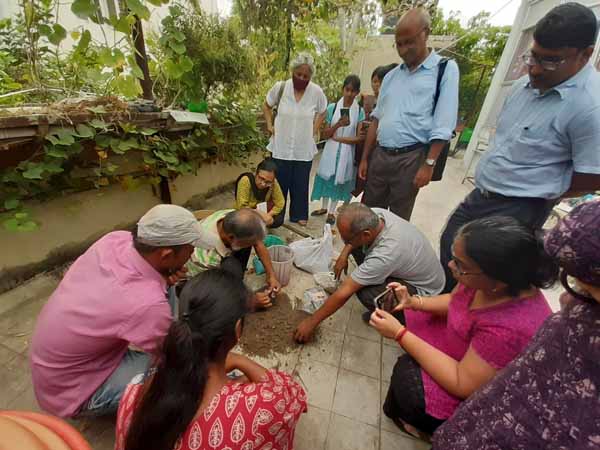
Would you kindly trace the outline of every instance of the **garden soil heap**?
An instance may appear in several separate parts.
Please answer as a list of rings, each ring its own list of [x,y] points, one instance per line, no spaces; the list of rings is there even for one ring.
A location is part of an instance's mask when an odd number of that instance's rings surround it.
[[[291,348],[295,348],[299,346],[293,339],[293,334],[298,324],[305,318],[310,315],[306,312],[293,309],[289,298],[285,293],[280,293],[270,308],[249,314],[245,317],[243,334],[239,344],[246,355],[253,356],[267,357],[272,353],[287,354]]]

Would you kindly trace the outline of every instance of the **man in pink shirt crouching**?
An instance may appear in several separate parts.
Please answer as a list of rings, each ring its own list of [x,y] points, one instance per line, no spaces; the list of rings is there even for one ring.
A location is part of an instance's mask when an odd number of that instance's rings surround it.
[[[176,205],[159,205],[154,207],[141,218],[134,232],[118,231],[109,233],[96,242],[74,262],[40,313],[32,339],[30,359],[34,390],[40,406],[45,410],[60,417],[91,416],[115,413],[124,390],[132,378],[147,371],[153,355],[157,353],[172,321],[175,300],[174,289],[166,290],[185,274],[183,267],[201,238],[197,220],[190,211]],[[132,350],[131,345],[143,351]]]

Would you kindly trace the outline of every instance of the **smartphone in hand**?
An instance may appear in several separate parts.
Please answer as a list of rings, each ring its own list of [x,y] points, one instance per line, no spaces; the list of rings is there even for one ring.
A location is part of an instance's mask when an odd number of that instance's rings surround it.
[[[341,108],[340,111],[340,117],[342,118],[344,117],[349,118],[350,111],[349,108]]]
[[[396,296],[395,292],[392,288],[388,288],[383,292],[375,297],[373,301],[376,308],[381,309],[387,312],[392,312],[396,307],[400,303]]]

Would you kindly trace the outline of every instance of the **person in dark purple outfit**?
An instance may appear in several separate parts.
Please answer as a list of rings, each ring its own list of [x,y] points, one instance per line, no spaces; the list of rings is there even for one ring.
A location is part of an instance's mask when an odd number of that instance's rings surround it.
[[[433,450],[509,450],[558,449],[583,450],[600,448],[600,200],[580,205],[564,218],[545,238],[545,250],[562,266],[561,280],[571,298],[562,311],[552,316],[545,322],[522,355],[510,364],[486,386],[461,405],[450,419],[438,429],[433,438]]]

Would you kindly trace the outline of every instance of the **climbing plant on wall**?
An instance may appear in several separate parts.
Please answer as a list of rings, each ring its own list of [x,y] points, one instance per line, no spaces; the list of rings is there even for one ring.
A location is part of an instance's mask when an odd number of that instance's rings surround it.
[[[106,25],[99,41],[83,26],[68,31],[60,23],[60,5],[53,0],[23,0],[21,13],[16,18],[0,22],[0,94],[24,88],[26,94],[7,97],[15,106],[24,101],[47,103],[87,92],[95,94],[98,101],[81,100],[75,111],[62,102],[48,106],[50,113],[62,118],[63,127],[50,129],[39,144],[33,144],[34,151],[16,165],[0,169],[0,209],[5,211],[2,221],[6,228],[18,231],[32,231],[36,223],[23,208],[23,200],[34,198],[41,199],[69,192],[117,183],[127,190],[143,184],[156,184],[160,178],[172,179],[182,174],[192,173],[207,159],[242,163],[250,153],[264,148],[264,137],[257,125],[255,110],[227,95],[233,86],[253,78],[251,53],[241,48],[239,43],[227,54],[218,51],[201,59],[196,58],[200,44],[207,48],[222,49],[236,41],[235,30],[197,12],[184,20],[179,5],[174,5],[164,22],[165,36],[156,39],[151,64],[157,92],[165,95],[156,99],[161,105],[202,97],[211,126],[198,126],[189,132],[177,133],[133,125],[129,119],[128,104],[121,99],[136,98],[141,92],[139,81],[144,75],[136,60],[132,29],[136,20],[149,18],[148,6],[166,3],[162,0],[127,0],[119,15],[106,18],[101,16],[93,0],[75,0],[70,10],[85,21]],[[90,113],[95,117],[85,123],[69,124],[70,113]],[[68,35],[76,43],[67,51],[61,47]],[[199,24],[213,31],[210,36],[192,28]],[[175,81],[171,90],[167,84]]]

